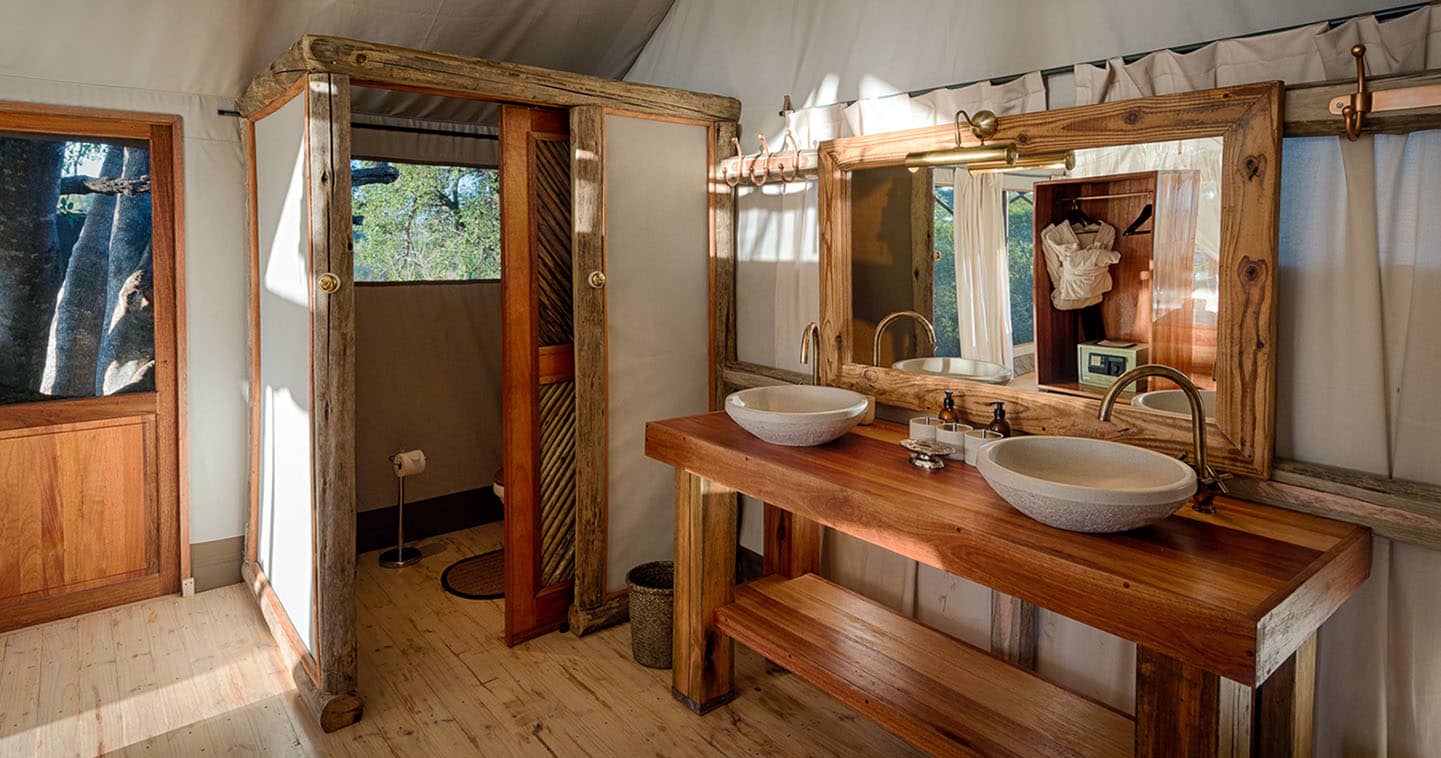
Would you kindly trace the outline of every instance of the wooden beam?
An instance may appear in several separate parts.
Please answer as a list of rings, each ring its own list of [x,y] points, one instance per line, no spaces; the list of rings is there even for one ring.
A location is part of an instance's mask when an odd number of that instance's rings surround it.
[[[261,109],[280,96],[302,72],[346,74],[358,83],[386,88],[492,101],[559,107],[594,105],[619,108],[640,113],[737,122],[741,105],[735,98],[638,83],[619,81],[527,65],[433,52],[331,36],[305,35],[253,80],[236,105],[244,116]]]
[[[1263,503],[1371,527],[1376,535],[1433,549],[1441,549],[1441,487],[1394,479],[1358,471],[1281,459],[1273,471],[1271,480],[1238,478],[1229,482],[1230,488],[1237,496]]]
[[[606,330],[607,308],[605,288],[590,286],[590,273],[605,270],[604,148],[604,110],[595,106],[581,106],[570,111],[571,150],[574,340],[576,364],[576,490],[574,604],[571,610],[572,630],[581,635],[585,632],[583,617],[603,606],[606,579],[608,498],[608,399]]]
[[[1342,117],[1329,112],[1329,102],[1333,97],[1349,95],[1356,91],[1356,79],[1347,79],[1287,85],[1285,95],[1283,131],[1285,137],[1338,136],[1345,133]],[[1377,112],[1364,115],[1363,133],[1398,133],[1441,128],[1441,106],[1400,111]],[[1409,87],[1441,84],[1441,68],[1413,73],[1367,77],[1367,89],[1374,92]]]
[[[735,195],[719,175],[716,161],[712,160],[710,184],[712,230],[711,239],[711,278],[709,295],[713,320],[711,327],[710,372],[712,383],[711,410],[720,409],[727,393],[725,368],[737,359],[736,313],[736,208]],[[731,139],[737,135],[738,123],[722,122],[716,125],[711,151],[712,157],[725,154]]]
[[[729,391],[754,387],[790,384],[810,384],[810,377],[805,373],[750,363],[736,361],[724,365],[721,372],[722,379]]]
[[[1220,681],[1218,675],[1139,645],[1136,651],[1136,730],[1135,755],[1139,757],[1192,758],[1211,758],[1217,754],[1218,736],[1217,732],[1220,698]]]
[[[334,698],[355,695],[357,673],[355,570],[354,339],[354,302],[350,175],[350,83],[344,75],[310,74],[306,88],[306,161],[311,281],[312,403],[311,407],[314,463],[315,656],[318,670],[316,684],[325,704]],[[320,276],[327,272],[339,278],[340,286],[329,294],[319,287]],[[327,715],[316,713],[322,723]]]
[[[705,713],[733,699],[733,642],[715,628],[714,615],[717,609],[732,602],[734,589],[737,517],[737,495],[735,491],[677,468],[675,505],[676,523],[674,578],[673,695],[693,711]]]

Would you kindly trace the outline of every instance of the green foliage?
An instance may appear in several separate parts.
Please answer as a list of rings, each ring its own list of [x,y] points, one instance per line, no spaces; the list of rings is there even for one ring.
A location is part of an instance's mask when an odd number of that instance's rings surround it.
[[[391,163],[400,173],[394,182],[353,187],[353,212],[362,222],[354,226],[355,248],[355,278],[359,281],[402,281],[492,279],[501,277],[499,175],[497,170],[462,167]],[[353,170],[381,165],[373,161],[352,161]]]
[[[1034,341],[1033,273],[1033,201],[1031,192],[1009,192],[1005,193],[1007,220],[1007,249],[1009,268],[1010,298],[1013,344],[1019,345]],[[960,357],[960,351],[954,246],[953,187],[935,187],[934,228],[935,248],[940,256],[935,265],[933,284],[936,348],[935,356]]]
[[[940,256],[935,263],[933,286],[933,310],[936,339],[935,356],[960,357],[960,348],[958,330],[958,311],[954,249],[954,218],[953,213],[954,187],[943,186],[935,188],[936,201],[933,206],[934,230],[934,247]]]
[[[1018,345],[1034,341],[1033,263],[1034,257],[1034,197],[1032,192],[1006,192],[1007,234],[1007,244],[1009,271],[1011,320],[1013,344]]]

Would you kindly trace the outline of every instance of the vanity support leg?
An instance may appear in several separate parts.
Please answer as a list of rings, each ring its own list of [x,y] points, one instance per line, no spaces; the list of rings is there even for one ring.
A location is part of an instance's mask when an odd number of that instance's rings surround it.
[[[1213,756],[1271,758],[1289,758],[1312,755],[1313,747],[1316,642],[1314,634],[1257,689],[1223,678],[1141,646],[1137,648],[1136,756]]]
[[[816,522],[768,504],[764,504],[764,538],[763,575],[779,574],[787,578],[794,578],[807,573],[820,573],[821,526]]]
[[[737,520],[737,492],[682,470],[677,469],[674,598],[673,695],[697,713],[703,714],[733,699],[733,642],[713,627],[714,610],[733,601]]]
[[[991,595],[991,654],[1026,669],[1032,670],[1036,669],[1036,642],[1038,609],[1035,605],[1009,595],[992,590]]]
[[[1217,675],[1139,645],[1136,652],[1136,732],[1135,755],[1139,757],[1172,758],[1212,758],[1217,755],[1220,679]]]

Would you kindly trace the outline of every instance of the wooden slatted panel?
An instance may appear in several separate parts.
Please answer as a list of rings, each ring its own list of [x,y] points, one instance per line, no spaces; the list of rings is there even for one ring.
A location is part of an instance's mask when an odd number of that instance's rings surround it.
[[[542,386],[540,392],[540,421],[542,461],[540,466],[542,586],[550,586],[570,579],[573,575],[575,558],[575,533],[574,529],[576,497],[575,464],[575,382],[563,381]]]
[[[572,255],[570,153],[568,140],[535,139],[533,156],[535,171],[534,189],[536,200],[534,207],[537,245],[537,294],[540,318],[540,343],[547,346],[573,343]]]

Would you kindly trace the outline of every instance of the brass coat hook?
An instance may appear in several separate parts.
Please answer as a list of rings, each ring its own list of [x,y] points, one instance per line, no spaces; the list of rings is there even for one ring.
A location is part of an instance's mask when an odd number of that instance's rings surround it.
[[[1362,133],[1364,114],[1371,112],[1373,105],[1372,93],[1366,90],[1365,69],[1365,45],[1358,44],[1352,47],[1351,52],[1356,61],[1357,77],[1357,91],[1352,95],[1348,104],[1343,107],[1341,114],[1344,120],[1346,135],[1349,141],[1356,141]]]

